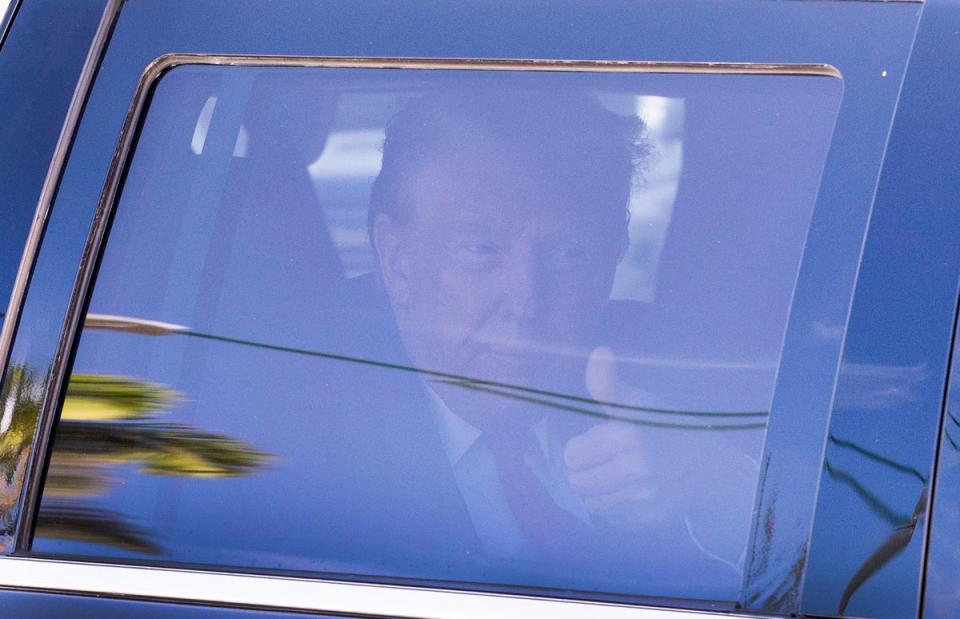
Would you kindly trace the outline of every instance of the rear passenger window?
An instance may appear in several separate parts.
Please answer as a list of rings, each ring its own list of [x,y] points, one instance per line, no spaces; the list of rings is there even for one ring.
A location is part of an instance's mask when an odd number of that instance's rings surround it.
[[[219,66],[194,64],[166,72],[152,91],[112,218],[55,434],[32,547],[33,554],[214,566],[531,591],[572,590],[613,598],[682,597],[695,606],[736,607],[752,528],[766,426],[793,290],[841,93],[841,81],[825,71],[704,72],[601,66],[575,71],[406,67],[320,66]]]

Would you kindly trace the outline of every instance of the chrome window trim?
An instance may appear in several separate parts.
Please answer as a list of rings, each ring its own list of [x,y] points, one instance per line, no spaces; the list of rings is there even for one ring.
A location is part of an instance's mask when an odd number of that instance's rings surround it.
[[[145,90],[165,72],[177,66],[191,64],[233,66],[402,69],[443,70],[583,72],[734,74],[782,75],[843,77],[838,69],[828,64],[800,64],[634,61],[473,58],[365,57],[251,55],[232,55],[178,53],[162,55],[147,66],[140,78],[135,98],[142,98]]]
[[[14,557],[0,558],[0,587],[77,594],[95,594],[142,599],[269,609],[425,619],[468,619],[549,617],[553,619],[589,618],[594,619],[714,619],[721,617],[746,619],[747,615],[639,606],[599,602],[428,588],[178,569],[126,566]]]

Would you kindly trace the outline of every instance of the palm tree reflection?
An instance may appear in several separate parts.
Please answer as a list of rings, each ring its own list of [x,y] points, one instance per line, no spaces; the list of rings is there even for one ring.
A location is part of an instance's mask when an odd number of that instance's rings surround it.
[[[239,477],[250,474],[272,457],[243,442],[224,435],[201,431],[185,424],[158,421],[158,416],[184,400],[180,393],[165,386],[129,377],[74,373],[70,378],[60,420],[57,427],[35,534],[39,537],[99,543],[141,553],[158,553],[162,551],[150,538],[150,533],[126,522],[121,514],[85,504],[90,500],[108,494],[115,484],[119,465],[135,465],[145,474],[201,478]]]
[[[30,457],[36,419],[45,383],[35,372],[23,365],[13,365],[7,371],[0,394],[0,553],[8,550],[14,539],[20,494]]]
[[[103,544],[145,554],[162,554],[162,549],[150,540],[149,532],[127,523],[122,515],[112,511],[102,509],[67,505],[45,505],[38,515],[36,535],[48,538]]]

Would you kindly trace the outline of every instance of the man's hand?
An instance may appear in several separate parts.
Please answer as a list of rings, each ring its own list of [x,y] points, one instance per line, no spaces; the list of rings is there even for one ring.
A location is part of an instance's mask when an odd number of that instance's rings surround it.
[[[663,470],[674,463],[653,461],[651,455],[655,451],[649,443],[649,438],[638,426],[622,421],[609,421],[595,426],[585,433],[570,440],[566,445],[564,454],[570,487],[579,495],[592,515],[618,528],[634,530],[662,522],[669,516],[671,505],[664,498],[664,486],[672,475],[663,475]],[[601,346],[592,352],[587,364],[586,383],[592,397],[601,402],[618,402],[618,384],[614,357],[610,349]]]
[[[618,528],[634,529],[659,522],[665,515],[658,500],[661,493],[658,481],[651,472],[643,440],[636,428],[615,420],[596,426],[587,432],[570,440],[565,449],[565,459],[568,470],[568,481],[571,487],[582,499],[589,512],[594,516]]]

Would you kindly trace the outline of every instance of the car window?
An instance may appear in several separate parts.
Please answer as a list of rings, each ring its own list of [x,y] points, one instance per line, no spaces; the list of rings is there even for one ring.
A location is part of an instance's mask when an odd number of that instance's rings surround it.
[[[151,94],[114,212],[59,416],[32,545],[33,554],[153,561],[538,590],[571,590],[615,598],[675,597],[695,606],[737,606],[755,508],[765,432],[793,291],[841,93],[841,81],[827,71],[741,71],[543,70],[337,66],[207,66],[197,63],[168,71]],[[14,382],[23,394],[43,380],[24,367]]]

